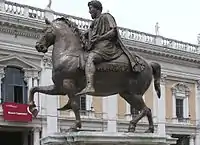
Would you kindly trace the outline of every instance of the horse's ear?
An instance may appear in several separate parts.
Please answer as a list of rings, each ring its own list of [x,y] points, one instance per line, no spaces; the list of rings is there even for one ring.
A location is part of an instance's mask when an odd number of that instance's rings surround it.
[[[51,22],[46,18],[45,17],[45,22],[47,25],[51,25]]]

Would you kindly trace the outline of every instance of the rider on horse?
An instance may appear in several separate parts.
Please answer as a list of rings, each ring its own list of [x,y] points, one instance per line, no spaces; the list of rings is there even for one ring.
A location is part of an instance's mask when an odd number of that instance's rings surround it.
[[[114,18],[111,14],[107,13],[102,13],[102,3],[96,0],[91,0],[93,1],[88,2],[89,12],[94,20],[91,25],[89,29],[89,30],[84,33],[84,36],[87,42],[87,51],[89,52],[85,67],[85,72],[87,83],[86,87],[80,92],[77,95],[96,92],[93,85],[94,83],[93,77],[95,72],[95,65],[99,63],[113,60],[119,57],[124,53],[127,55],[131,64],[133,72],[141,72],[144,68],[144,67],[141,61],[140,63],[138,56],[134,54],[129,52],[129,50],[123,44],[119,34],[116,22]]]

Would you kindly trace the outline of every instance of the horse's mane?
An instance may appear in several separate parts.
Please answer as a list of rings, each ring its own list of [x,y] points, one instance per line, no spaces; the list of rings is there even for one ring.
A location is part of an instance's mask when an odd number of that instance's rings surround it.
[[[56,19],[52,21],[62,21],[66,23],[72,30],[75,34],[77,34],[80,40],[81,44],[81,45],[84,49],[85,45],[85,38],[84,38],[82,33],[80,29],[79,29],[77,24],[71,21],[67,18],[63,17],[58,17],[60,18],[56,18]]]

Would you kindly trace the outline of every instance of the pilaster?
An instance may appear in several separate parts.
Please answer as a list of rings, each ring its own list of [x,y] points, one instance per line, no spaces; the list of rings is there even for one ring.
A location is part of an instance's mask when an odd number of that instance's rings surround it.
[[[0,0],[0,11],[5,11],[5,0]]]
[[[195,141],[195,145],[200,145],[200,80],[197,80],[195,85],[196,95],[196,102],[195,100],[196,104],[196,132]]]
[[[33,132],[33,140],[34,138],[33,142],[34,140],[33,145],[40,145],[40,133],[41,129],[39,128],[34,128],[33,130],[34,134]]]
[[[2,82],[2,80],[5,76],[4,68],[0,68],[0,103],[4,102],[3,101],[2,94],[1,95],[2,91],[1,92],[2,89],[1,88],[2,84],[1,86]]]
[[[196,136],[191,135],[189,141],[189,145],[195,145],[195,139],[194,141],[195,137]]]
[[[38,86],[39,77],[39,73],[38,70],[34,70],[24,69],[24,79],[27,83],[28,89],[28,97],[29,97],[30,89],[33,87]],[[34,98],[34,100],[37,106],[38,106],[38,111],[40,108],[39,106],[40,102],[38,93],[35,93]],[[27,99],[29,100],[29,98]]]
[[[103,117],[106,121],[107,119],[107,132],[117,132],[117,122],[118,106],[118,95],[112,95],[110,96],[104,97],[103,100]]]
[[[41,101],[42,109],[42,113],[45,114],[45,115],[47,119],[47,134],[54,133],[58,131],[58,125],[57,121],[58,119],[58,115],[57,111],[58,105],[59,97],[54,95],[41,94],[42,103]],[[41,77],[40,86],[46,86],[53,85],[52,76],[52,61],[51,57],[45,56],[44,56],[41,63],[43,70],[42,68]]]
[[[161,78],[161,97],[162,98],[158,99],[158,113],[157,111],[158,117],[158,129],[157,133],[162,136],[165,136],[166,134],[165,128],[166,118],[165,119],[166,110],[165,99],[166,95],[165,97],[166,92],[165,88],[166,80],[167,75],[162,73]]]

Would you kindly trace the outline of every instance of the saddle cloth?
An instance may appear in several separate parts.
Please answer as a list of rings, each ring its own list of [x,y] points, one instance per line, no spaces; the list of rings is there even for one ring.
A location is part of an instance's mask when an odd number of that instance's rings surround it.
[[[130,63],[127,56],[124,54],[121,55],[121,56],[116,59],[109,61],[102,62],[96,65],[96,71],[99,72],[129,72],[131,69]],[[85,65],[87,60],[88,54],[89,53],[83,53],[83,54],[79,56],[79,69],[80,67],[83,71],[85,69]]]

